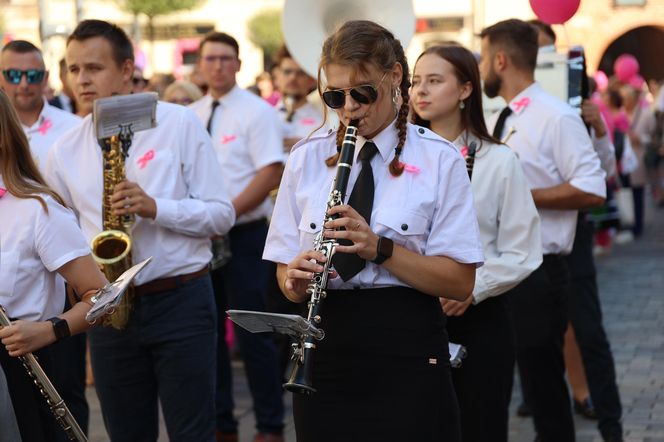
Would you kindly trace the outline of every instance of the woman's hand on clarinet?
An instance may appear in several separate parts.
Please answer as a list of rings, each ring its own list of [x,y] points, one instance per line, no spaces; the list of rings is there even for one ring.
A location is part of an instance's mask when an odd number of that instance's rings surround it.
[[[55,334],[53,330],[53,325],[50,321],[36,322],[19,320],[14,322],[10,326],[0,329],[0,336],[2,344],[5,346],[10,356],[14,357],[21,356],[39,349],[56,341]]]
[[[289,298],[295,302],[301,302],[307,299],[308,295],[306,290],[313,277],[314,273],[323,272],[323,265],[319,264],[325,262],[326,258],[324,254],[317,251],[309,250],[299,254],[290,262],[286,268],[283,286]],[[334,270],[329,277],[336,278],[337,274]]]
[[[354,243],[349,246],[337,245],[336,249],[336,253],[356,253],[362,258],[368,261],[374,260],[377,255],[377,246],[379,237],[375,234],[362,216],[349,205],[339,205],[328,210],[328,215],[339,214],[340,217],[325,224],[325,229],[335,229],[325,231],[324,236],[328,238],[343,239],[348,239]],[[342,226],[346,230],[337,230]]]

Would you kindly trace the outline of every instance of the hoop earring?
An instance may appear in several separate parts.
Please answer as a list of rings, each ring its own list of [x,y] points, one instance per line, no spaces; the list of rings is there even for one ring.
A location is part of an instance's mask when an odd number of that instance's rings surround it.
[[[399,105],[399,99],[401,95],[401,91],[400,87],[398,87],[394,89],[393,88],[392,101],[395,109],[398,109]]]
[[[462,100],[460,100],[459,103],[459,107],[462,111],[465,107],[465,102]]]

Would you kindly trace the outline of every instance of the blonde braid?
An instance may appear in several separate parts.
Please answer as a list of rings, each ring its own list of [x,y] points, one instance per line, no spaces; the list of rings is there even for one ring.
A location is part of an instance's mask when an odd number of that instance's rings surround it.
[[[343,142],[345,135],[346,127],[340,121],[339,127],[337,131],[336,141],[337,149],[336,153],[331,156],[324,161],[328,167],[332,167],[336,165],[339,159],[341,146]]]

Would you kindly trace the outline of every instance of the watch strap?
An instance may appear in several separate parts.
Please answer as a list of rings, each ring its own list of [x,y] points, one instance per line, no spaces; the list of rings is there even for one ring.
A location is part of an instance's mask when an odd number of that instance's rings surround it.
[[[381,265],[385,261],[392,256],[393,250],[393,242],[391,239],[381,236],[380,235],[377,245],[377,256],[372,262],[376,264]]]
[[[66,320],[58,317],[53,317],[46,320],[50,321],[53,325],[53,328],[57,341],[70,337],[70,330],[68,324]]]

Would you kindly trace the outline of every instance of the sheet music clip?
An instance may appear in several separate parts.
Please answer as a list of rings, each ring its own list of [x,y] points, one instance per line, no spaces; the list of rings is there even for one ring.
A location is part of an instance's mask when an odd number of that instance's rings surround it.
[[[93,120],[97,139],[100,140],[106,139],[116,135],[120,135],[123,131],[128,130],[132,133],[153,128],[157,126],[156,113],[156,107],[158,100],[158,94],[154,92],[112,96],[95,100],[93,112]]]
[[[115,282],[106,285],[97,292],[91,299],[93,306],[87,313],[85,318],[89,323],[93,323],[98,319],[107,314],[112,314],[121,301],[124,293],[134,278],[153,258],[149,257],[143,261],[133,266],[120,275]]]
[[[461,345],[450,342],[449,341],[448,346],[450,357],[450,363],[452,368],[456,368],[460,367],[462,363],[462,359],[464,359],[467,355],[467,350]]]
[[[310,336],[318,340],[323,339],[325,334],[323,330],[316,327],[304,318],[298,315],[286,314],[268,313],[252,311],[236,310],[228,310],[226,313],[233,322],[252,333],[273,332],[290,335],[299,338],[303,336]]]

